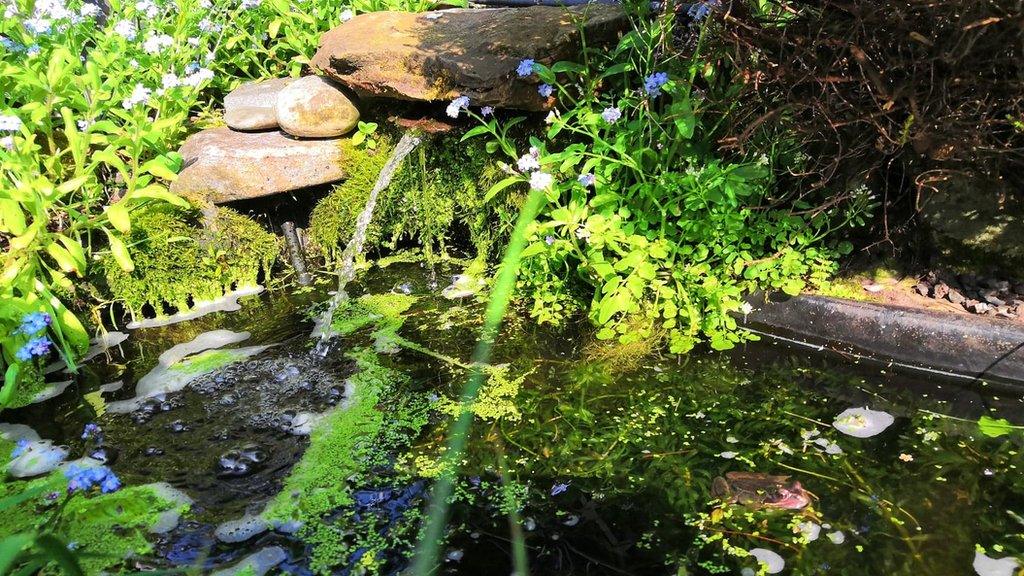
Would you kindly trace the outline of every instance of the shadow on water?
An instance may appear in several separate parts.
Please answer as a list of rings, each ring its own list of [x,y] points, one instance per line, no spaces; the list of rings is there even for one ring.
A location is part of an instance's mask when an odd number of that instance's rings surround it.
[[[596,355],[587,325],[552,331],[514,317],[499,338],[493,364],[506,364],[512,395],[482,393],[492,415],[477,419],[458,479],[441,572],[460,574],[508,574],[511,569],[508,509],[519,509],[532,574],[733,574],[755,563],[728,553],[729,547],[770,549],[782,555],[793,574],[970,574],[975,545],[1005,547],[1001,556],[1024,550],[1016,514],[1024,513],[1024,485],[1019,436],[987,438],[973,425],[928,414],[932,411],[973,420],[984,414],[1022,422],[1021,399],[987,394],[983,386],[967,389],[933,379],[926,381],[867,364],[849,364],[766,343],[750,343],[728,354],[695,353],[683,358],[649,356],[634,366],[616,362],[614,354]],[[175,531],[160,538],[155,553],[138,566],[223,566],[267,545],[283,545],[290,557],[279,569],[306,574],[309,549],[297,536],[269,530],[238,544],[217,543],[212,534],[217,523],[260,512],[308,447],[308,436],[294,433],[299,415],[321,413],[346,402],[353,364],[342,355],[348,347],[366,344],[366,335],[340,340],[325,359],[310,353],[308,305],[325,299],[324,294],[289,295],[272,292],[247,300],[241,311],[162,328],[139,330],[107,362],[94,362],[87,377],[60,398],[3,415],[6,421],[31,423],[42,436],[81,450],[77,437],[86,422],[99,421],[114,452],[111,466],[128,485],[165,480],[195,499],[193,513]],[[395,466],[414,470],[407,480],[395,485],[392,472],[353,489],[353,509],[334,520],[375,515],[385,527],[403,521],[405,511],[423,505],[423,490],[432,480],[415,458],[436,459],[443,444],[444,400],[458,395],[466,372],[439,356],[466,362],[479,328],[482,303],[441,299],[426,267],[395,265],[372,271],[352,286],[353,294],[409,291],[421,298],[407,316],[402,336],[435,353],[434,357],[406,348],[390,360],[412,378],[408,393],[433,393],[441,401],[415,443],[391,455]],[[181,392],[156,398],[130,415],[104,413],[105,403],[132,397],[135,381],[155,365],[160,353],[201,333],[220,328],[252,333],[242,345],[276,344],[259,355],[200,376]],[[792,475],[816,497],[811,507],[800,512],[715,507],[709,492],[713,479],[735,469]],[[830,423],[844,409],[865,405],[895,414],[896,422],[876,438],[843,436]],[[821,527],[817,541],[800,542],[798,523]],[[389,553],[386,572],[405,568],[400,549]],[[100,393],[99,386],[120,379],[126,383],[120,391]]]

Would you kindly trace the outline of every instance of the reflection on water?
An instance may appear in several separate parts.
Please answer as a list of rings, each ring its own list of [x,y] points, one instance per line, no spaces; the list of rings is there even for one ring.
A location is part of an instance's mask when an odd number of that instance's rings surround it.
[[[971,422],[985,414],[1022,422],[1021,398],[989,394],[981,384],[968,388],[891,373],[883,367],[847,363],[759,342],[728,353],[617,362],[614,350],[597,351],[584,325],[553,332],[513,318],[499,340],[494,363],[506,365],[489,385],[505,387],[483,397],[494,409],[482,407],[460,477],[445,553],[444,573],[505,575],[511,571],[508,509],[518,508],[534,574],[737,574],[758,564],[746,550],[792,574],[973,574],[976,545],[994,559],[1024,553],[1024,488],[1019,434],[989,439]],[[42,438],[72,445],[85,422],[99,421],[118,456],[112,467],[129,484],[167,481],[196,500],[190,519],[162,539],[145,565],[165,567],[203,562],[217,569],[269,548],[285,572],[305,573],[309,551],[296,527],[264,526],[242,542],[218,543],[213,530],[225,521],[246,522],[259,515],[310,442],[293,423],[344,405],[353,364],[343,353],[374,342],[367,331],[342,340],[325,359],[310,355],[305,307],[320,296],[292,297],[273,292],[245,302],[242,310],[165,328],[133,331],[120,356],[97,364],[60,398],[3,415],[6,421],[31,424]],[[413,522],[442,444],[445,402],[460,391],[466,371],[444,358],[466,362],[479,324],[480,304],[442,299],[421,267],[409,265],[376,270],[356,290],[386,293],[396,286],[422,297],[408,314],[400,335],[433,355],[407,347],[386,361],[412,377],[405,394],[428,395],[437,407],[413,446],[391,446],[387,467],[369,470],[352,487],[350,508],[330,519],[347,538],[345,523],[373,518],[380,535],[399,522]],[[155,366],[162,352],[213,329],[251,332],[246,346],[278,344],[253,357],[197,377],[180,392],[165,395],[149,414],[102,414],[106,403],[135,397],[135,382]],[[714,480],[738,471],[788,476],[809,493],[811,504],[799,510],[715,503],[712,492]],[[895,415],[895,420],[876,436],[858,439],[833,427],[836,416],[858,406]],[[378,570],[396,572],[404,566],[400,551],[379,552]],[[745,501],[772,501],[771,488],[753,489]],[[124,389],[102,393],[103,383],[124,379]],[[493,407],[515,397],[514,411]],[[367,551],[357,551],[348,558],[354,566]]]

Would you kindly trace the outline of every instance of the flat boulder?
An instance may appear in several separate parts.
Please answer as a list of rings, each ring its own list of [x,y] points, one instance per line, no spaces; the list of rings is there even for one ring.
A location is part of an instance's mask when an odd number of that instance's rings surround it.
[[[277,128],[278,123],[276,106],[280,92],[299,79],[295,78],[282,78],[264,81],[250,82],[240,86],[226,95],[224,99],[224,119],[228,127],[238,130],[267,130]]]
[[[569,8],[540,6],[488,9],[449,9],[417,14],[391,11],[360,14],[325,34],[311,63],[313,67],[351,88],[363,97],[382,97],[416,101],[443,101],[466,95],[473,105],[538,111],[549,108],[553,100],[541,97],[536,90],[539,82],[535,75],[520,79],[515,71],[520,61],[528,58],[549,65],[558,60],[578,60],[581,48],[580,27],[589,47],[612,43],[630,25],[620,6],[605,4],[591,4]]]
[[[298,79],[283,89],[278,95],[276,109],[277,120],[282,130],[293,136],[315,138],[334,137],[343,135],[356,128],[360,115],[359,111],[337,84],[330,80],[319,76],[309,76]]]
[[[215,128],[202,131],[188,138],[180,150],[185,167],[171,186],[171,191],[184,196],[202,199],[215,203],[222,203],[271,195],[342,180],[346,175],[343,165],[343,148],[340,139],[299,140],[279,131],[247,133],[234,131],[229,128]]]

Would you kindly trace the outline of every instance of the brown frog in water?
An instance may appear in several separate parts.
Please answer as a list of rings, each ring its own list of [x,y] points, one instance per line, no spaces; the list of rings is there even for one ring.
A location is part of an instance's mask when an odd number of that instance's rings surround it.
[[[790,481],[789,477],[755,472],[727,472],[724,477],[716,477],[713,481],[711,491],[712,496],[726,503],[738,504],[755,508],[774,508],[796,510],[806,507],[810,502],[811,496],[801,485],[799,481]]]

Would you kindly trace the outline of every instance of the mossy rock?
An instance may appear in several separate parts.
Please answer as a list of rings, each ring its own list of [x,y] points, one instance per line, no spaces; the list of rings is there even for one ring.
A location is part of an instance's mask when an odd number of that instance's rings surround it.
[[[178,312],[187,311],[194,302],[214,300],[230,290],[255,286],[262,275],[267,277],[280,251],[279,240],[254,221],[228,208],[217,208],[210,229],[204,228],[196,212],[161,205],[136,215],[127,242],[135,268],[130,272],[124,271],[110,255],[102,261],[107,286],[114,299],[124,304],[133,317],[141,315],[148,305],[159,316],[171,309]]]
[[[486,151],[483,138],[461,143],[461,134],[423,135],[424,143],[408,156],[388,187],[381,193],[367,237],[366,249],[395,249],[401,242],[411,241],[421,245],[428,260],[438,253],[444,253],[454,241],[466,241],[476,249],[478,257],[483,258],[509,234],[516,214],[525,197],[525,190],[511,186],[485,206],[484,197],[491,186],[505,177],[495,157]],[[351,176],[317,204],[312,213],[310,228],[311,239],[329,261],[337,260],[353,235],[356,218],[363,209],[380,171],[388,159],[397,138],[393,133],[379,135],[376,150],[353,149],[347,156],[346,172]]]

